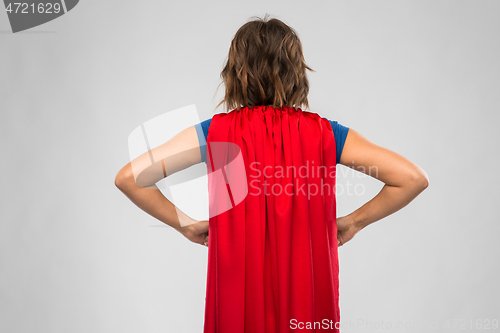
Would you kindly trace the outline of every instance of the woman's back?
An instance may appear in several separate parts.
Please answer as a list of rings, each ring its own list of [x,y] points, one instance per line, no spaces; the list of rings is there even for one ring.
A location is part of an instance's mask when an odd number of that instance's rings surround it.
[[[255,106],[213,116],[207,140],[207,167],[209,178],[210,223],[209,232],[209,252],[205,323],[205,332],[287,332],[316,322],[316,329],[336,331],[335,323],[339,322],[338,289],[338,266],[335,194],[336,146],[331,123],[317,114],[287,107]],[[242,174],[247,182],[240,182]]]

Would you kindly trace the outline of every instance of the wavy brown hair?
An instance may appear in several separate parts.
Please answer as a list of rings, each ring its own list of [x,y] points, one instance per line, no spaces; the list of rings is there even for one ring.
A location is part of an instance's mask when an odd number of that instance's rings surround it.
[[[295,108],[309,108],[308,98],[309,86],[306,70],[314,71],[305,62],[299,37],[295,30],[276,18],[269,19],[268,13],[264,18],[254,16],[237,31],[231,43],[228,56],[220,76],[222,80],[217,89],[223,84],[225,85],[225,96],[215,109],[224,104],[227,110],[239,109],[246,106],[250,107],[260,105],[278,108],[285,106]]]

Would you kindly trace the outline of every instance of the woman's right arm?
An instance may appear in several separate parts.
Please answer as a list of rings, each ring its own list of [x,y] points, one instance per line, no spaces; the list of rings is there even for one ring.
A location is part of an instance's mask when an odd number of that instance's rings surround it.
[[[337,219],[338,231],[338,245],[342,245],[354,237],[356,233],[370,224],[379,220],[399,210],[407,205],[427,187],[429,183],[428,177],[424,170],[414,163],[399,154],[371,142],[353,129],[349,129],[339,163],[346,166],[369,175],[381,181],[385,184],[380,192],[372,199],[350,214]]]

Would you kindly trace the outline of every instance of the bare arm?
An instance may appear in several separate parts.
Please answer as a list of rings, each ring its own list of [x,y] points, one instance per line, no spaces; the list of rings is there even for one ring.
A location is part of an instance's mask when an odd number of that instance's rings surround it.
[[[374,177],[384,183],[382,190],[372,199],[350,214],[337,220],[339,246],[350,240],[356,233],[370,224],[379,220],[399,210],[408,204],[428,186],[429,182],[427,174],[419,166],[397,153],[373,143],[351,128],[347,136],[339,163]]]
[[[115,185],[135,204],[142,210],[178,231],[190,240],[196,243],[203,244],[208,232],[208,221],[196,221],[180,210],[162,194],[155,184],[165,177],[190,166],[201,162],[201,157],[197,135],[195,127],[191,126],[179,133],[163,144],[143,154],[124,166],[117,174],[115,178]]]

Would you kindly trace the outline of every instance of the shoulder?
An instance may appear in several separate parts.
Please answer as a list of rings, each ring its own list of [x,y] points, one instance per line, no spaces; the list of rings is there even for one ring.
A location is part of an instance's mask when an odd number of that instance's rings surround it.
[[[318,113],[310,111],[307,111],[301,110],[299,111],[303,118],[309,119],[309,121],[317,122],[327,126],[327,128],[331,127],[329,125],[331,124],[327,118],[323,117]]]
[[[334,133],[339,133],[344,134],[346,135],[349,129],[348,127],[341,124],[334,120],[331,120],[325,117],[323,117],[319,114],[314,112],[308,111],[303,111],[302,109],[302,114],[307,117],[319,120],[323,122],[323,124],[330,124],[331,128]]]
[[[324,119],[330,123],[332,128],[333,132],[336,133],[343,135],[347,135],[348,130],[349,132],[349,127],[345,126],[334,120],[330,120],[326,118],[322,118]]]
[[[195,125],[197,127],[205,132],[207,132],[212,123],[212,120],[219,119],[224,116],[228,114],[226,113],[219,113],[212,116],[212,117],[205,120]]]

